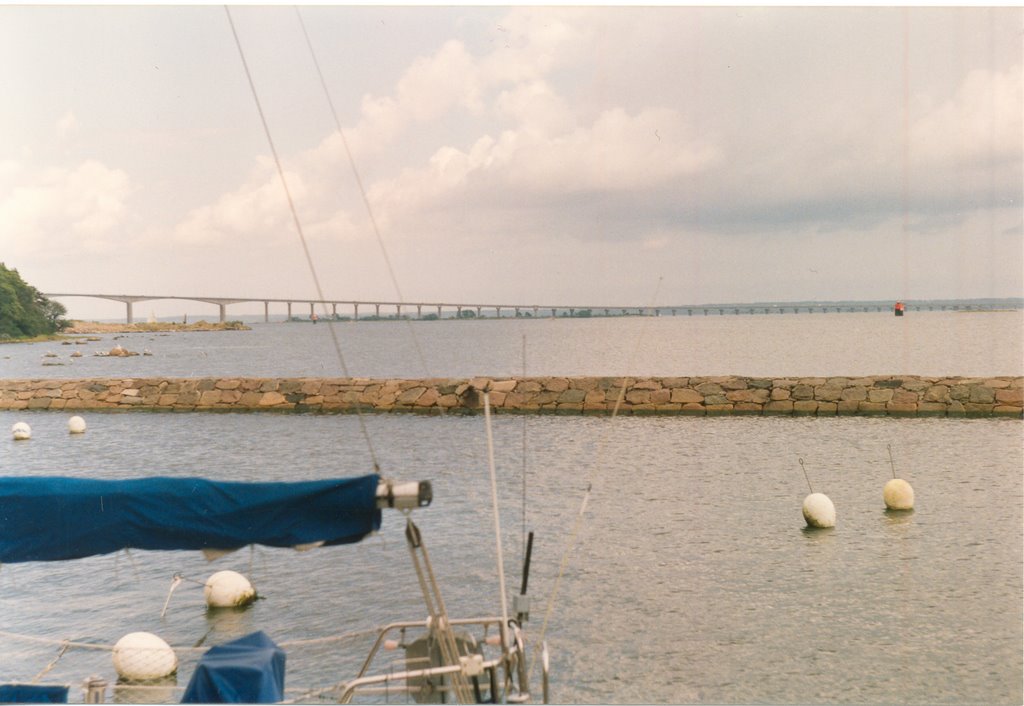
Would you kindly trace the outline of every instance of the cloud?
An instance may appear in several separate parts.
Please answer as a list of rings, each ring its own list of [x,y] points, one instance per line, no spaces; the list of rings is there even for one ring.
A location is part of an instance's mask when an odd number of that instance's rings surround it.
[[[1008,162],[1020,163],[1023,134],[1021,129],[1024,106],[1024,75],[1020,64],[1005,71],[977,69],[970,72],[953,95],[927,111],[917,119],[911,129],[911,149],[916,161],[925,164],[938,164],[956,166],[981,166],[985,168]]]
[[[214,203],[194,209],[173,229],[173,239],[177,242],[188,245],[213,245],[228,241],[235,241],[241,236],[251,242],[256,239],[263,240],[269,237],[282,237],[281,233],[294,229],[288,207],[287,199],[277,173],[265,160],[253,178],[238,188],[219,197]],[[285,176],[294,199],[299,202],[304,201],[306,194],[305,181],[298,172],[286,171]]]
[[[325,64],[328,83],[352,92],[332,98],[359,111],[341,113],[346,136],[405,291],[428,299],[473,293],[534,294],[534,288],[587,301],[629,299],[660,269],[697,284],[672,294],[677,300],[796,297],[829,283],[845,297],[892,283],[892,263],[876,264],[892,239],[944,253],[957,238],[1019,238],[1022,79],[1017,36],[1001,18],[974,11],[803,8],[523,7],[503,12],[473,10],[417,15],[415,55],[402,42],[371,49],[357,77],[345,68],[342,52]],[[163,122],[159,103],[148,113],[118,113],[116,126],[80,104],[61,105],[36,123],[53,145],[26,140],[0,160],[0,245],[27,258],[84,244],[97,253],[119,248],[159,254],[176,286],[190,276],[193,288],[235,290],[225,262],[255,274],[282,294],[308,283],[287,203],[272,161],[251,154],[266,151],[242,87],[209,102],[209,119]],[[287,99],[267,99],[281,117],[271,121],[306,237],[323,253],[330,281],[391,297],[375,239],[339,136],[303,77],[308,64],[288,66],[290,48],[280,44],[249,47],[279,63],[280,75],[256,77],[260,86],[287,85]],[[977,288],[981,276],[955,271],[982,261],[931,254],[909,260],[916,288],[938,290],[952,278]],[[1019,284],[1004,272],[1021,265],[1020,251],[996,243],[1001,281]],[[324,10],[325,26],[341,26],[351,8]],[[233,65],[209,84],[239,86]],[[119,104],[118,86],[108,81],[105,105]],[[26,155],[62,165],[59,169],[38,169]],[[807,279],[809,252],[822,276]],[[15,245],[8,225],[24,235]]]
[[[68,252],[104,253],[113,251],[126,237],[124,227],[129,218],[128,200],[134,190],[127,174],[95,160],[88,160],[70,168],[33,169],[7,160],[0,170],[0,221],[4,225],[0,235],[5,253],[11,253],[12,257],[32,257],[55,258],[66,257]],[[12,176],[17,176],[17,184],[13,183]]]

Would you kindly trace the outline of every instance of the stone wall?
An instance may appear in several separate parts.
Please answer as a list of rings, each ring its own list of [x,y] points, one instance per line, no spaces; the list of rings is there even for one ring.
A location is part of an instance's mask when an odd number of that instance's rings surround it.
[[[402,380],[354,378],[197,378],[0,380],[0,410],[275,411],[325,413],[355,412],[357,407],[368,412],[481,413],[484,392],[488,392],[495,413],[609,414],[622,394],[619,414],[680,415],[762,415],[807,416],[874,415],[896,417],[993,417],[1022,418],[1024,377],[977,378],[898,376],[784,378],[716,377],[547,377]]]

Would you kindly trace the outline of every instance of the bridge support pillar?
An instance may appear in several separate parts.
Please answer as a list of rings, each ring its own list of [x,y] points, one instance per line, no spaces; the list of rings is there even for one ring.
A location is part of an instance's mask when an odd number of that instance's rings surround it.
[[[332,306],[332,317],[333,319],[337,319],[337,303],[333,301]]]
[[[402,307],[400,303],[396,305],[396,319],[401,319],[401,309]]]
[[[130,301],[126,301],[126,320],[127,324],[133,324],[133,303]]]
[[[479,318],[481,317],[482,307],[476,307],[477,318]]]
[[[217,306],[219,306],[219,319],[220,323],[224,323],[226,320],[226,304],[221,303]]]
[[[417,311],[417,319],[422,319],[422,305],[417,303],[416,307]]]
[[[442,317],[442,307],[439,303],[439,305],[437,305],[437,314],[439,321]]]
[[[268,301],[264,301],[264,322],[267,323],[269,322],[269,303]]]
[[[375,315],[378,319],[380,316],[380,304],[378,303],[374,305],[375,307]]]
[[[292,304],[291,302],[287,302],[287,317],[289,321],[291,320],[292,316]]]

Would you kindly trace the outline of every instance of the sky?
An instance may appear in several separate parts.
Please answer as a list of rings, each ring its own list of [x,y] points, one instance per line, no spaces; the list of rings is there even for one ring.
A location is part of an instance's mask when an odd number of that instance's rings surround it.
[[[543,6],[254,6],[231,6],[230,13],[325,297],[330,299],[600,306],[803,300],[1024,297],[1022,29],[1021,7]],[[0,5],[0,259],[40,291],[312,299],[318,294],[224,7],[204,5]],[[75,318],[121,316],[124,305],[83,298],[61,299]],[[215,311],[208,305],[168,301],[136,304],[136,315]]]

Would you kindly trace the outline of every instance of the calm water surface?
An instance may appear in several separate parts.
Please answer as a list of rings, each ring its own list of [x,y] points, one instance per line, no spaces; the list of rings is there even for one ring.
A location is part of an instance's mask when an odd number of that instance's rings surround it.
[[[590,703],[1020,704],[1024,699],[1022,553],[1022,424],[1016,420],[497,417],[495,427],[508,585],[518,589],[523,527],[523,450],[526,437],[526,526],[537,533],[530,582],[533,605],[528,634],[537,640],[570,532],[589,484],[589,506],[552,608],[549,630],[556,701]],[[414,326],[432,375],[514,374],[522,370],[522,336],[527,335],[527,368],[532,374],[717,374],[785,375],[901,373],[983,375],[1022,374],[1019,312],[1009,314],[821,315],[340,325],[352,375],[423,375],[407,329]],[[138,552],[59,563],[6,565],[0,569],[0,631],[108,644],[134,630],[154,631],[175,646],[214,644],[260,628],[281,643],[371,628],[397,617],[420,619],[426,616],[404,544],[402,517],[386,514],[381,534],[358,545],[298,553],[288,550],[242,551],[209,564],[194,552]],[[310,479],[369,472],[372,463],[355,416],[224,414],[87,414],[88,433],[69,436],[64,413],[0,413],[0,430],[24,419],[34,427],[32,441],[0,437],[0,474],[76,474],[109,479],[159,474],[238,480]],[[386,475],[433,480],[435,504],[417,513],[451,613],[492,613],[497,600],[483,419],[369,416],[365,425]],[[126,375],[333,375],[326,325],[271,324],[246,332],[128,337],[117,342],[153,357],[67,359],[70,350],[108,350],[114,337],[82,347],[43,344],[0,347],[0,373],[7,377]],[[351,674],[369,645],[364,638],[343,645],[289,648],[287,687],[325,686]],[[208,614],[196,584],[183,583],[159,617],[174,573],[200,581],[221,568],[250,573],[264,599],[242,613]],[[58,648],[0,636],[0,680],[33,678],[51,663]],[[75,649],[56,662],[45,678],[75,684],[92,673],[115,679],[108,652]],[[838,509],[836,529],[805,531],[799,507],[808,490],[797,459],[803,458],[815,490],[829,494]],[[891,445],[899,474],[915,486],[916,512],[886,515],[880,493],[891,472],[885,445]],[[186,684],[198,653],[182,650],[178,686]],[[46,349],[71,366],[40,366]],[[128,694],[126,701],[145,701],[151,694]]]
[[[528,433],[526,525],[537,533],[530,584],[534,602],[530,631],[537,637],[568,535],[588,483],[594,488],[548,628],[557,701],[597,703],[1020,703],[1022,699],[1022,454],[1020,423],[1003,420],[754,419],[505,417],[496,419],[508,585],[518,587],[522,523],[522,433]],[[397,614],[418,619],[424,615],[402,537],[402,518],[391,514],[379,536],[358,545],[304,553],[267,549],[242,551],[209,565],[193,552],[138,552],[52,564],[6,565],[0,572],[0,630],[109,644],[131,630],[155,631],[173,645],[190,646],[206,634],[208,645],[261,628],[279,642],[338,634],[381,624]],[[158,473],[252,480],[317,478],[368,471],[368,456],[354,417],[184,414],[93,414],[85,436],[67,435],[65,414],[0,414],[0,428],[24,417],[34,428],[31,442],[0,441],[0,471],[5,474],[59,473],[115,478]],[[417,514],[453,613],[492,612],[497,600],[482,418],[375,417],[366,419],[386,473],[435,481],[435,503]],[[251,573],[264,599],[244,613],[208,616],[199,589],[187,583],[174,596],[166,619],[159,614],[175,571],[200,581],[221,568]],[[289,652],[287,686],[327,685],[355,666],[336,649],[295,648]],[[56,649],[0,638],[0,680],[33,677],[53,659]],[[799,508],[807,489],[797,461],[804,457],[813,485],[835,501],[839,521],[835,530],[805,531]],[[892,445],[900,474],[916,488],[917,510],[910,514],[885,514],[880,489],[891,475],[885,444]],[[74,683],[93,672],[114,678],[107,653],[74,650],[47,676]],[[185,685],[195,656],[185,653],[178,684]],[[366,640],[347,646],[362,654]]]
[[[457,377],[513,375],[522,373],[525,336],[527,373],[535,375],[656,375],[847,376],[893,374],[989,376],[1024,374],[1024,311],[1003,312],[925,312],[900,318],[881,313],[753,315],[522,320],[368,322],[334,323],[350,375],[372,377]],[[203,333],[106,335],[98,342],[72,346],[47,343],[0,346],[0,375],[13,378],[135,376],[337,376],[342,374],[326,323],[254,323],[252,331]],[[95,358],[91,353],[110,350],[116,343],[140,353],[147,349],[154,355],[129,358]],[[72,351],[82,351],[83,357],[70,359]],[[46,352],[56,353],[58,358],[43,358]]]

